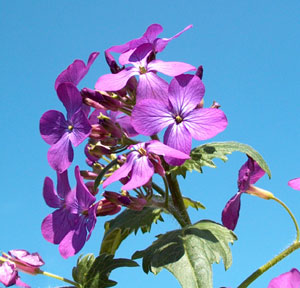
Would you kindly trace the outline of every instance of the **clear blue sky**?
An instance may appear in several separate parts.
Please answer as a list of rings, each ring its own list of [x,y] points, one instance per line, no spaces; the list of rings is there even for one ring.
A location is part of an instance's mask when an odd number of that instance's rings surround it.
[[[57,99],[54,88],[54,82],[58,74],[77,58],[86,61],[91,52],[98,50],[101,54],[80,86],[93,87],[99,76],[109,72],[104,60],[104,50],[111,46],[124,43],[143,34],[148,25],[159,22],[164,28],[163,37],[170,37],[188,25],[193,24],[193,28],[171,43],[160,56],[163,60],[186,62],[196,66],[204,65],[204,83],[206,87],[205,103],[209,106],[214,99],[220,103],[229,120],[227,129],[211,141],[239,141],[251,145],[263,155],[272,172],[272,179],[268,180],[266,175],[256,185],[271,191],[288,205],[300,220],[300,193],[287,187],[287,180],[300,176],[300,135],[299,130],[300,62],[299,58],[300,44],[300,2],[272,0],[260,1],[111,1],[18,1],[0,1],[0,27],[1,31],[0,62],[1,78],[0,117],[2,140],[0,154],[1,163],[0,222],[2,251],[19,248],[40,252],[46,263],[45,270],[71,277],[71,268],[76,264],[77,256],[64,260],[59,256],[58,247],[45,241],[40,232],[41,220],[53,210],[46,206],[42,197],[42,187],[45,175],[55,179],[55,172],[48,166],[46,154],[49,147],[40,137],[38,128],[40,116],[47,110],[63,108]],[[239,239],[232,248],[234,265],[225,273],[222,264],[214,265],[214,287],[227,286],[236,287],[243,279],[286,247],[294,240],[295,234],[293,225],[287,214],[278,204],[243,194],[240,220],[235,231]],[[245,156],[237,152],[229,156],[229,162],[217,161],[218,169],[204,168],[204,174],[191,173],[183,183],[182,189],[185,195],[200,201],[208,208],[204,211],[192,212],[193,222],[206,218],[219,222],[221,213],[226,202],[237,190],[236,182],[238,169],[246,160]],[[119,287],[180,287],[172,275],[165,271],[156,276],[144,274],[141,268],[124,268],[111,274],[111,278],[119,282]],[[166,216],[163,224],[154,226],[150,235],[130,236],[122,245],[117,257],[130,257],[134,251],[148,246],[154,239],[155,235],[178,227],[175,221]],[[265,288],[273,277],[289,270],[293,267],[300,268],[298,251],[267,273],[250,287]],[[90,240],[86,244],[81,253],[98,252],[99,243],[102,238],[104,221],[110,218],[100,218]],[[22,279],[34,287],[55,287],[62,283],[40,276],[34,277],[22,275]],[[77,162],[84,168],[81,146],[75,150]]]

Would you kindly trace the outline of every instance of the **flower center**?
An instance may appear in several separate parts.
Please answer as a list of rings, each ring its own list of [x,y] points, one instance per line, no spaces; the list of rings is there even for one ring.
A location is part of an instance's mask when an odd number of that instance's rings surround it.
[[[141,66],[139,68],[140,74],[146,74],[147,72],[146,68]]]
[[[181,116],[177,115],[175,118],[176,123],[178,124],[182,122],[183,120]]]
[[[74,127],[71,125],[69,125],[68,128],[69,132],[73,132],[72,131]]]
[[[139,148],[138,151],[141,155],[146,156],[147,156],[147,151],[143,148]]]

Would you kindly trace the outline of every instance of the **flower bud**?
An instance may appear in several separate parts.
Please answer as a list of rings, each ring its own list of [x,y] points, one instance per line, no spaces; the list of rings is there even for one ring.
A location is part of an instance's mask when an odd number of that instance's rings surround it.
[[[250,185],[248,189],[247,188],[246,193],[259,197],[263,199],[269,200],[274,198],[274,195],[270,192],[266,190],[262,189],[252,185]]]
[[[98,202],[97,212],[96,210],[96,215],[99,216],[113,215],[117,213],[121,210],[121,206],[111,202],[108,200],[104,198]]]

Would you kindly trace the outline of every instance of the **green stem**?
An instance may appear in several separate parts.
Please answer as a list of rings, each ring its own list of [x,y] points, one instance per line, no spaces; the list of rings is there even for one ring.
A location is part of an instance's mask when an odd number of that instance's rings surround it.
[[[294,251],[300,248],[300,242],[295,242],[278,255],[262,266],[253,273],[237,287],[240,288],[245,288],[247,287],[255,280],[261,275],[273,266],[286,257]]]
[[[40,270],[39,273],[40,274],[53,278],[57,279],[64,282],[74,285],[74,286],[79,288],[79,287],[78,283],[75,282],[60,276],[44,271]]]
[[[166,178],[164,175],[163,179],[165,187],[165,205],[166,209],[168,209],[169,193],[168,187],[168,183]]]
[[[288,212],[294,223],[296,230],[297,235],[296,238],[295,243],[298,242],[299,242],[300,236],[299,227],[297,222],[294,216],[290,210],[282,201],[275,197],[270,198],[274,200],[284,207],[287,212]]]
[[[165,193],[163,189],[155,183],[153,181],[152,184],[152,188],[158,192],[161,196],[165,196]]]

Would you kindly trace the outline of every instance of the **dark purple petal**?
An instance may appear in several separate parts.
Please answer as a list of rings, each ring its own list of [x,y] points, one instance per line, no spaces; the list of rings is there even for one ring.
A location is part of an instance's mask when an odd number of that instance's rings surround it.
[[[78,84],[83,78],[87,73],[89,71],[90,67],[93,63],[99,54],[99,52],[93,52],[89,57],[87,65],[81,60],[75,60],[72,64],[68,66],[68,68],[61,73],[57,78],[55,84],[55,88],[57,91],[58,86],[62,83],[68,82],[73,83],[76,87]]]
[[[45,142],[51,145],[56,143],[56,142],[62,138],[63,134],[67,131],[68,127],[68,124],[64,116],[61,112],[54,110],[49,110],[43,114],[40,120],[40,130],[41,136]]]
[[[281,275],[271,280],[270,284],[269,282],[268,288],[299,288],[300,286],[300,272],[295,268],[292,269],[292,270]]]
[[[170,38],[159,38],[154,42],[155,50],[156,52],[160,52],[164,50],[164,49],[168,43],[170,41],[178,37],[184,32],[189,29],[193,27],[193,25],[189,25],[181,31],[177,33],[177,34]]]
[[[129,58],[129,63],[131,63],[135,65],[137,67],[145,67],[146,69],[147,63],[147,58],[152,51],[152,44],[148,43],[144,43],[136,48]]]
[[[288,185],[292,188],[296,190],[300,190],[300,178],[296,178],[291,180],[288,182]]]
[[[18,277],[18,273],[16,267],[16,265],[7,261],[6,261],[3,263],[0,262],[0,282],[4,284],[6,287],[11,286],[15,284]]]
[[[196,70],[196,67],[193,66],[189,64],[181,62],[167,62],[160,60],[152,60],[147,66],[147,71],[157,71],[169,76],[177,76],[191,70]]]
[[[239,216],[240,207],[241,203],[240,202],[240,198],[242,194],[243,193],[239,192],[231,198],[227,203],[225,207],[222,212],[222,222],[225,227],[231,230],[234,230],[237,224],[237,223]]]
[[[58,86],[57,91],[58,96],[60,100],[61,100],[67,111],[67,119],[69,120],[74,114],[77,111],[81,108],[82,104],[82,98],[80,93],[78,89],[71,83],[63,83]]]
[[[127,116],[123,116],[117,119],[116,121],[124,131],[127,135],[129,137],[134,137],[138,135],[139,133],[136,131],[135,130],[131,123],[131,117],[126,115]]]
[[[141,74],[140,76],[137,88],[137,101],[139,104],[139,101],[146,99],[155,99],[164,102],[167,106],[168,104],[168,83],[164,80],[152,72],[147,72],[149,73]]]
[[[73,116],[70,120],[73,126],[72,130],[69,134],[69,138],[72,143],[75,147],[82,143],[90,134],[92,128],[86,116],[82,110],[78,110]]]
[[[95,85],[95,89],[101,91],[117,91],[121,89],[125,86],[127,82],[132,76],[137,75],[139,74],[138,70],[134,67],[128,67],[118,73],[114,74],[107,74],[100,77],[97,81]]]
[[[63,199],[67,196],[66,195],[70,193],[71,189],[68,178],[68,174],[67,170],[62,173],[57,173],[57,193],[61,199]]]
[[[97,220],[96,211],[97,213],[98,203],[96,203],[96,204],[89,208],[88,211],[88,219],[87,224],[86,226],[89,232],[89,234],[87,236],[86,241],[88,241],[95,226]],[[115,208],[114,211],[110,211],[111,213],[106,214],[108,215],[112,215],[116,213],[117,213]],[[117,211],[121,210],[118,208],[120,207],[114,207],[117,208]],[[113,212],[115,213],[112,213]]]
[[[154,153],[158,155],[173,157],[179,159],[185,159],[185,160],[190,158],[190,156],[178,150],[168,146],[156,140],[153,140],[148,142],[146,150],[151,153]]]
[[[149,160],[147,156],[144,156],[137,158],[132,167],[132,171],[130,180],[124,185],[122,187],[123,190],[130,190],[144,185],[149,182],[154,173],[154,167],[150,160]]]
[[[133,164],[137,157],[139,157],[139,153],[137,152],[130,152],[132,153],[128,154],[126,162],[110,176],[103,182],[103,188],[105,188],[110,184],[119,180],[124,177],[128,176],[128,175],[132,168]]]
[[[147,99],[140,102],[133,107],[131,122],[135,130],[139,133],[144,135],[149,136],[156,134],[166,127],[174,123],[175,122],[172,115],[167,106],[163,103],[157,100],[151,99]]]
[[[196,109],[189,113],[184,117],[184,124],[191,134],[194,139],[199,140],[204,140],[209,139],[213,137],[224,130],[227,126],[228,122],[224,112],[218,109],[208,108],[199,108],[201,109]]]
[[[165,144],[188,155],[190,154],[192,143],[192,136],[183,124],[183,122],[179,124],[173,124],[168,127],[164,135],[164,144]],[[164,157],[166,162],[171,165],[176,166],[181,165],[183,164],[185,160],[179,159],[172,157]]]
[[[70,139],[69,138],[68,132],[66,132],[61,139],[50,148],[47,155],[48,161],[51,167],[59,173],[61,173],[65,171],[69,167],[73,160],[74,154]]]
[[[54,185],[52,179],[48,177],[46,177],[44,181],[43,192],[43,196],[47,205],[53,208],[59,208],[63,206],[63,201],[59,198],[57,193],[55,189],[54,190]]]
[[[185,75],[181,75],[176,77],[171,81],[168,92],[169,92],[169,99],[172,104],[174,110],[182,115],[193,110],[201,101],[203,97],[205,92],[205,88],[203,82],[196,76],[187,74]]]

